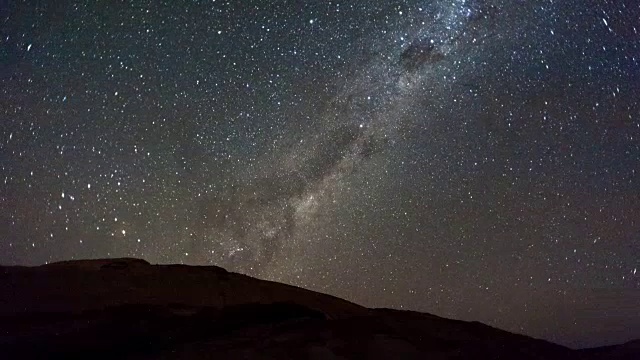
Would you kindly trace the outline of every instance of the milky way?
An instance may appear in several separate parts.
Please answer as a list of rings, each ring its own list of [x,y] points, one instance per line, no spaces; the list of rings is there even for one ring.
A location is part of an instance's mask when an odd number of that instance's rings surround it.
[[[322,291],[369,306],[409,309],[488,324],[574,346],[596,345],[627,340],[640,333],[637,305],[640,300],[640,185],[640,105],[640,5],[633,1],[526,1],[454,0],[359,2],[236,1],[130,2],[117,5],[63,1],[47,4],[26,1],[0,5],[1,106],[0,263],[35,264],[74,258],[132,256],[163,263],[213,264],[250,275]]]

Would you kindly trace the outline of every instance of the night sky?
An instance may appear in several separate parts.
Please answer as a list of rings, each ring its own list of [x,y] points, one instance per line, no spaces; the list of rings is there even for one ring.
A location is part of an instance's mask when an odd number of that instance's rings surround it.
[[[437,0],[409,1],[1,1],[0,13],[0,263],[34,265],[58,260],[103,257],[140,257],[154,263],[215,264],[237,272],[329,293],[368,306],[416,310],[464,320],[477,320],[501,328],[577,347],[614,343],[640,337],[640,3],[636,0],[598,1]]]

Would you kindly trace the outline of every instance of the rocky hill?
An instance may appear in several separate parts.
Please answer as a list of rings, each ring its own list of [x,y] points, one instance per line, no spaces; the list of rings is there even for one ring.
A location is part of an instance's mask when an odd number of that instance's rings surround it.
[[[3,359],[158,359],[517,359],[640,359],[640,351],[637,341],[618,346],[579,350],[573,350],[549,342],[507,332],[480,323],[457,321],[423,313],[382,309],[369,309],[338,298],[283,284],[265,281],[230,272],[214,266],[152,265],[141,259],[105,259],[61,262],[37,267],[0,267],[0,353]]]

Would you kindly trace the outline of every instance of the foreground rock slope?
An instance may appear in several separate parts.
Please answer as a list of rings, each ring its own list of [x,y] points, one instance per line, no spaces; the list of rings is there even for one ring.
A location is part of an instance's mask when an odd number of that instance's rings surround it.
[[[452,320],[422,313],[382,309],[369,309],[338,298],[287,285],[255,279],[214,266],[152,265],[139,259],[106,259],[61,262],[37,267],[0,267],[0,353],[3,359],[247,359],[595,359],[640,359],[637,343],[597,349],[573,350],[548,342],[496,329],[480,323]]]

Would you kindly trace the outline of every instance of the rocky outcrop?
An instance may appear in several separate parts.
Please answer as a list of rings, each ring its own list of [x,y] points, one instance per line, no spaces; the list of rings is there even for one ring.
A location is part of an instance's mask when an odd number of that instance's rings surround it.
[[[83,359],[87,358],[110,359],[118,358],[137,359],[306,359],[498,359],[598,359],[603,358],[630,359],[639,354],[637,346],[625,345],[620,348],[603,348],[576,351],[548,342],[496,329],[480,323],[451,320],[428,314],[386,309],[368,309],[338,298],[282,284],[255,279],[212,266],[154,265],[138,259],[105,259],[65,262],[35,267],[0,267],[0,351],[3,359]]]

